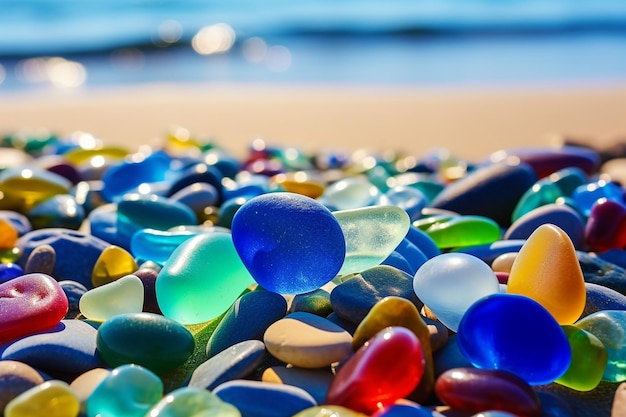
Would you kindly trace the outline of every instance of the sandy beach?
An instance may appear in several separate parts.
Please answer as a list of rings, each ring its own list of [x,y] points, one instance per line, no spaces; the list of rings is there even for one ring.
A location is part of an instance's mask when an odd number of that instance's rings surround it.
[[[477,160],[496,150],[521,146],[543,146],[558,143],[558,136],[568,135],[593,141],[595,145],[604,145],[626,135],[626,85],[499,87],[482,88],[470,87],[457,88],[320,86],[228,85],[213,84],[199,85],[158,84],[123,88],[17,93],[0,94],[0,133],[8,133],[22,128],[49,129],[59,134],[67,134],[78,130],[88,132],[108,143],[122,145],[132,149],[142,144],[157,144],[171,125],[186,127],[194,135],[213,138],[220,145],[236,153],[244,151],[253,138],[262,137],[272,144],[297,146],[305,149],[336,148],[350,150],[365,148],[376,150],[395,149],[419,155],[435,148],[447,148],[460,157]]]

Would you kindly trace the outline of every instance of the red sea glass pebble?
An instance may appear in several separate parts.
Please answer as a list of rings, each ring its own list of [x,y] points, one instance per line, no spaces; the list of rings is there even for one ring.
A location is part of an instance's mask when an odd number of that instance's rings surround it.
[[[357,411],[370,414],[387,405],[393,404],[397,400],[404,397],[413,391],[419,382],[424,372],[425,360],[421,344],[413,332],[403,327],[391,326],[380,331],[343,364],[336,374],[329,388],[325,404],[339,405]]]
[[[516,415],[528,417],[540,416],[542,414],[540,402],[536,394],[527,382],[512,373],[500,370],[471,368],[454,368],[446,371],[439,376],[435,384],[435,393],[440,400],[450,407],[470,413],[478,413],[482,411],[493,410],[507,411]]]
[[[592,206],[588,220],[585,229],[585,240],[591,250],[603,252],[612,249],[622,249],[626,248],[626,207],[619,202],[603,198],[599,200]]]
[[[23,336],[51,328],[60,322],[68,311],[68,300],[61,286],[50,276],[40,273],[32,273],[15,278],[0,285],[0,343],[4,343]]]

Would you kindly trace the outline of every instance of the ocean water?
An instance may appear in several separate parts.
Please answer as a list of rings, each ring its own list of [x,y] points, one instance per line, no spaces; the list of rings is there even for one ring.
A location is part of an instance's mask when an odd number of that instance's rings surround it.
[[[626,0],[323,0],[280,1],[272,0],[0,0],[0,91],[58,88],[104,87],[157,82],[180,83],[286,83],[384,85],[494,85],[626,83]]]

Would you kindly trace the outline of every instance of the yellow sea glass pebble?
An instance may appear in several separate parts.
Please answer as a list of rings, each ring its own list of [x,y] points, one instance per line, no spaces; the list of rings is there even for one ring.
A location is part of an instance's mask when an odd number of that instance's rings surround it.
[[[18,238],[18,232],[9,220],[4,219],[0,218],[0,250],[9,250],[13,248]]]
[[[8,403],[4,411],[4,417],[75,417],[79,414],[80,404],[79,400],[67,383],[59,380],[52,380],[36,386],[28,390],[16,397]]]
[[[568,235],[556,225],[550,224],[542,224],[529,237],[520,250],[511,268],[506,293],[523,295],[535,300],[548,310],[560,325],[572,324],[581,317],[586,301],[586,290],[583,274],[577,258],[575,249]]]
[[[133,273],[137,271],[138,266],[134,258],[129,252],[118,246],[112,245],[103,250],[95,264],[92,273],[92,285],[96,287],[112,282],[120,278]]]

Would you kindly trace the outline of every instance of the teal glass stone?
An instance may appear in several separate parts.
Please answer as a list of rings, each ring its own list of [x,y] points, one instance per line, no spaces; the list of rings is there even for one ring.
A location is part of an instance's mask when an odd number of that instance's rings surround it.
[[[202,388],[190,387],[182,387],[173,391],[161,399],[146,415],[154,417],[241,417],[241,414],[237,408],[230,404],[224,401],[208,390]]]
[[[186,327],[175,321],[154,313],[128,313],[115,316],[107,320],[99,326],[97,335],[96,344],[100,356],[108,364],[113,367],[134,363],[146,368],[158,374],[168,371],[184,363],[193,352],[195,345],[194,338]]]
[[[549,176],[549,180],[559,187],[564,196],[570,197],[578,186],[588,183],[587,174],[580,168],[572,165],[571,167],[565,168],[553,173]]]
[[[166,230],[181,225],[194,225],[198,223],[196,215],[190,207],[184,204],[171,199],[155,195],[146,195],[131,193],[123,196],[121,200],[117,203],[117,224],[118,232],[130,239],[134,233],[141,229],[148,228],[159,230]]]
[[[148,369],[134,364],[130,364],[117,367],[97,385],[86,401],[86,411],[87,417],[145,417],[147,413],[163,396],[163,384],[160,378]]]
[[[564,196],[560,187],[548,179],[545,178],[538,181],[521,196],[512,214],[511,222],[514,222],[527,213],[541,206],[548,204],[555,203],[557,199]]]
[[[178,246],[187,240],[197,235],[200,232],[185,231],[187,230],[177,231],[164,231],[147,228],[140,230],[133,234],[130,243],[130,251],[134,257],[145,261],[150,260],[160,265],[164,264]]]
[[[164,315],[183,324],[195,324],[205,322],[214,318],[225,312],[247,287],[255,282],[243,263],[236,250],[230,233],[224,232],[202,233],[187,240],[177,247],[163,266],[157,277],[155,289],[158,303]]]
[[[602,376],[602,381],[615,382],[622,382],[626,381],[626,311],[618,310],[603,310],[591,314],[574,323],[575,327],[585,330],[599,339],[606,349],[608,356],[608,361],[604,372]]]

